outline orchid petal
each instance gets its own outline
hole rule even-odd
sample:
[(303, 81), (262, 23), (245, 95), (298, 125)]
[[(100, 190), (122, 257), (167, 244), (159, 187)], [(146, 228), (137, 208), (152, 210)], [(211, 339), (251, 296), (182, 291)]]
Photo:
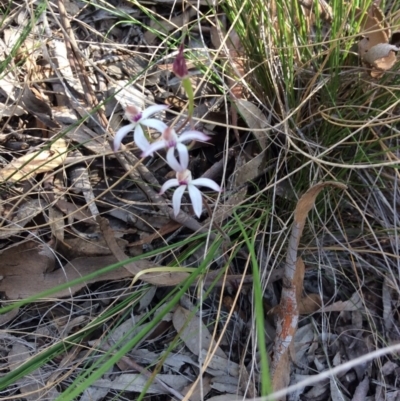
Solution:
[(176, 148), (178, 152), (179, 156), (180, 165), (181, 165), (183, 170), (187, 169), (189, 162), (189, 157), (188, 150), (186, 146), (180, 143), (177, 143)]
[(203, 206), (202, 201), (202, 194), (199, 189), (194, 186), (195, 185), (189, 184), (188, 187), (189, 194), (193, 208), (194, 212), (198, 218), (200, 218), (202, 211)]
[(134, 131), (134, 140), (137, 147), (143, 151), (145, 151), (151, 146), (145, 135), (141, 126), (139, 125), (141, 124), (137, 124)]
[(130, 124), (121, 128), (117, 131), (113, 141), (114, 152), (118, 151), (119, 148), (123, 139), (128, 133), (134, 129), (136, 124)]
[(221, 192), (221, 187), (216, 183), (212, 180), (207, 178), (197, 178), (199, 179), (192, 180), (191, 183), (192, 185), (201, 186), (207, 187), (215, 191), (220, 192)]
[(166, 128), (167, 130), (168, 126), (166, 124), (156, 119), (144, 119), (146, 120), (141, 120), (140, 123), (141, 124), (147, 127), (152, 128), (160, 132), (161, 133), (163, 133)]
[(164, 140), (158, 140), (149, 145), (143, 152), (141, 156), (142, 157), (152, 156), (154, 152), (155, 152), (161, 149), (165, 148), (166, 145)]
[(150, 106), (144, 110), (143, 110), (142, 114), (142, 118), (143, 120), (161, 111), (168, 109), (168, 106), (166, 105), (153, 105), (151, 106)]
[(178, 180), (175, 178), (176, 179), (171, 179), (165, 182), (162, 186), (159, 194), (161, 195), (164, 193), (169, 189), (173, 187), (178, 186), (180, 185)]
[(173, 205), (174, 214), (176, 217), (179, 213), (181, 206), (181, 202), (183, 194), (186, 188), (186, 185), (182, 185), (178, 188), (176, 189), (173, 195), (172, 201)]
[(196, 140), (199, 141), (207, 141), (211, 139), (210, 137), (199, 131), (190, 130), (185, 132), (179, 136), (179, 140), (180, 142)]
[(187, 169), (183, 167), (178, 161), (174, 154), (174, 148), (169, 148), (167, 152), (167, 157), (166, 155), (167, 162), (171, 168), (172, 169), (177, 172), (179, 172), (184, 170)]

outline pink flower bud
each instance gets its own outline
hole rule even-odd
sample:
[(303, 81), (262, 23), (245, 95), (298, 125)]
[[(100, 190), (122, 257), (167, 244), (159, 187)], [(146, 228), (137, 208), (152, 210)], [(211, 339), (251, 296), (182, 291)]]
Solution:
[(172, 69), (176, 76), (182, 79), (186, 78), (188, 75), (188, 70), (184, 56), (183, 52), (184, 48), (183, 42), (179, 48), (178, 54), (177, 55), (173, 63), (173, 65)]

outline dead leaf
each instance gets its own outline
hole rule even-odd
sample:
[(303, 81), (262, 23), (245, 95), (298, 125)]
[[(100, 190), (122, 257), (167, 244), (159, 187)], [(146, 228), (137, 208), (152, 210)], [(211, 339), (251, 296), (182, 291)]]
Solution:
[[(18, 388), (23, 398), (27, 401), (36, 401), (42, 399), (55, 400), (59, 395), (58, 391), (53, 387), (47, 387), (45, 380), (46, 374), (43, 369), (39, 368), (28, 375), (16, 381), (15, 384)], [(8, 355), (9, 370), (13, 370), (28, 361), (31, 357), (31, 351), (33, 355), (35, 350), (29, 348), (20, 342), (14, 343), (10, 352)]]
[(104, 400), (109, 391), (109, 389), (105, 388), (97, 388), (93, 386), (89, 386), (91, 387), (86, 388), (80, 397), (80, 401), (99, 401)]
[(97, 215), (99, 215), (99, 211), (97, 207), (93, 190), (89, 176), (88, 170), (86, 166), (76, 165), (70, 169), (69, 176), (72, 182), (71, 190), (75, 193), (82, 193), (85, 199), (88, 208), (94, 220)]
[(321, 312), (333, 312), (354, 311), (359, 311), (363, 309), (364, 307), (362, 300), (358, 292), (354, 292), (350, 299), (346, 301), (339, 301), (332, 304), (321, 309)]
[(266, 149), (268, 142), (268, 133), (261, 130), (271, 127), (267, 120), (264, 114), (256, 105), (251, 102), (244, 99), (235, 99), (234, 101), (239, 113), (246, 123), (249, 128), (255, 130), (252, 132), (258, 141), (262, 150)]
[[(375, 344), (373, 345), (367, 335), (363, 336), (363, 331), (358, 328), (350, 326), (342, 326), (338, 329), (341, 333), (338, 340), (342, 343), (341, 346), (344, 353), (342, 356), (343, 359), (352, 360), (366, 355), (374, 350), (375, 350)], [(373, 362), (371, 361), (367, 361), (364, 363), (358, 364), (352, 368), (355, 372), (359, 381), (361, 381), (367, 372), (370, 372)], [(342, 370), (341, 375), (343, 375), (347, 372)]]
[(144, 38), (147, 44), (151, 45), (159, 35), (155, 32), (161, 32), (167, 34), (172, 31), (180, 27), (185, 25), (186, 21), (193, 17), (197, 15), (196, 8), (190, 7), (187, 11), (171, 18), (168, 20), (163, 18), (151, 19), (148, 31), (144, 34)]
[[(231, 29), (226, 40), (226, 50), (224, 49), (229, 60), (228, 66), (228, 75), (227, 80), (232, 98), (235, 102), (238, 100), (243, 100), (243, 95), (245, 87), (243, 81), (245, 74), (245, 66), (244, 47), (238, 34), (235, 29)], [(215, 45), (221, 39), (218, 35), (222, 34), (222, 30), (219, 30)], [(235, 121), (232, 121), (234, 125), (236, 125)], [(245, 102), (240, 104), (245, 105)]]
[[(16, 116), (20, 116), (24, 114), (25, 114), (25, 112), (23, 108), (17, 105), (12, 105), (1, 103), (0, 104), (0, 118)], [(0, 85), (1, 87), (1, 83), (2, 79), (0, 79)]]
[(238, 168), (237, 172), (235, 172), (236, 176), (236, 184), (238, 187), (244, 184), (252, 181), (256, 178), (260, 176), (265, 170), (266, 162), (266, 152), (262, 152), (252, 158), (245, 164)]
[[(207, 372), (209, 372), (209, 369), (213, 369), (215, 371), (213, 375), (228, 375), (236, 378), (239, 376), (240, 366), (236, 363), (230, 360), (226, 356), (222, 357), (216, 354), (214, 354), (212, 358), (209, 362), (207, 368)], [(207, 360), (208, 348), (201, 348), (200, 359), (202, 360)]]
[(21, 101), (24, 108), (26, 110), (30, 113), (37, 118), (49, 128), (59, 128), (58, 123), (53, 119), (51, 107), (44, 101), (35, 96), (31, 89), (26, 85), (23, 90), (21, 98)]
[[(359, 8), (356, 13), (356, 19), (360, 20), (360, 33), (363, 37), (358, 44), (358, 53), (363, 62), (371, 69), (370, 74), (372, 78), (379, 78), (388, 70), (393, 67), (396, 61), (396, 57), (395, 53), (400, 49), (392, 43), (390, 28), (381, 9), (374, 4), (372, 4), (367, 12), (363, 12)], [(394, 43), (397, 43), (397, 34), (394, 39)]]
[(62, 212), (66, 215), (65, 217), (74, 219), (87, 224), (97, 225), (94, 219), (86, 212), (86, 208), (80, 207), (61, 198), (56, 200), (54, 205)]
[(27, 201), (18, 205), (16, 213), (11, 216), (6, 215), (6, 219), (1, 227), (0, 234), (0, 238), (8, 238), (11, 236), (17, 235), (23, 231), (26, 224), (28, 224), (34, 217), (43, 212), (45, 206), (42, 202), (37, 199), (28, 199)]
[(255, 380), (255, 375), (252, 369), (251, 370), (251, 375), (248, 371), (244, 363), (240, 363), (239, 383), (239, 387), (242, 393), (248, 398), (252, 399), (257, 398), (257, 392)]
[[(55, 64), (57, 68), (57, 73), (60, 74), (63, 79), (78, 93), (83, 96), (84, 95), (84, 91), (80, 80), (75, 77), (70, 64), (68, 57), (67, 49), (65, 41), (57, 39), (55, 39), (49, 42), (49, 50), (51, 53), (51, 59)], [(70, 93), (67, 93), (62, 85), (57, 83), (60, 89), (59, 94), (56, 95), (57, 99), (57, 105), (65, 104), (65, 97), (70, 97)]]
[(21, 99), (23, 105), (27, 111), (35, 115), (38, 114), (45, 114), (48, 118), (52, 118), (52, 110), (48, 103), (36, 97), (30, 88), (26, 85), (23, 90), (23, 93)]
[(376, 45), (369, 49), (369, 51), (365, 53), (363, 57), (363, 61), (369, 65), (372, 69), (371, 76), (375, 78), (381, 76), (384, 71), (388, 70), (393, 67), (396, 62), (396, 56), (395, 52), (400, 51), (396, 46), (385, 43), (381, 43)]
[(65, 137), (78, 144), (86, 148), (95, 154), (100, 155), (98, 154), (105, 155), (111, 151), (109, 144), (104, 139), (104, 137), (98, 135), (88, 127), (84, 125), (80, 124), (78, 126), (72, 127), (64, 123), (57, 118), (56, 119), (62, 127), (60, 131), (65, 132)]
[(42, 150), (28, 154), (14, 160), (0, 171), (0, 180), (4, 182), (7, 181), (17, 181), (26, 180), (31, 178), (38, 174), (50, 171), (52, 171), (64, 163), (67, 155), (67, 145), (64, 139), (60, 138), (53, 142), (49, 150)]
[[(105, 379), (100, 379), (91, 386), (95, 388), (97, 387), (123, 391), (142, 392), (148, 382), (147, 378), (140, 374), (121, 374), (113, 380)], [(156, 377), (170, 387), (178, 391), (189, 384), (189, 379), (183, 375), (167, 374), (158, 374)], [(155, 381), (148, 387), (146, 387), (146, 394), (166, 394), (166, 389)]]
[[(168, 268), (166, 268), (165, 272), (145, 273), (142, 271), (156, 267), (158, 267), (151, 262), (145, 259), (132, 262), (128, 262), (123, 266), (134, 276), (139, 276), (141, 280), (157, 286), (174, 286), (180, 283), (189, 277), (189, 273), (179, 272), (168, 272)], [(110, 228), (108, 220), (99, 216), (98, 215), (97, 219), (106, 242), (114, 256), (121, 262), (128, 260), (129, 258), (121, 249), (116, 242), (112, 229)]]
[[(147, 325), (145, 324), (140, 325), (136, 322), (140, 322), (143, 316), (139, 314), (131, 317), (133, 318), (127, 320), (114, 329), (110, 335), (110, 339), (112, 343), (118, 345), (118, 347), (122, 347), (129, 341), (137, 334)], [(149, 364), (152, 361), (148, 361)]]
[[(7, 99), (5, 104), (2, 103), (0, 107), (0, 117), (7, 117), (15, 115), (19, 116), (27, 112), (20, 106), (16, 103), (19, 99), (19, 91), (18, 87), (19, 83), (19, 78), (17, 78), (18, 73), (15, 68), (8, 68), (7, 70), (3, 71), (0, 77), (0, 92), (3, 98)], [(5, 60), (9, 53), (10, 50), (6, 51), (7, 47), (7, 43), (6, 36), (8, 29), (3, 30), (4, 45), (2, 42), (0, 45), (0, 54), (1, 60)], [(14, 29), (10, 34), (15, 40), (18, 36)], [(8, 48), (11, 49), (12, 45)]]
[(124, 110), (129, 106), (133, 105), (142, 110), (145, 109), (146, 103), (146, 98), (149, 102), (149, 99), (142, 92), (135, 88), (133, 84), (128, 81), (120, 80), (116, 82), (116, 84), (109, 89), (111, 96), (112, 94), (115, 98), (121, 105)]
[(360, 34), (368, 39), (370, 48), (380, 43), (388, 43), (390, 35), (390, 30), (388, 26), (385, 22), (385, 18), (381, 9), (374, 4), (372, 4), (369, 9), (365, 12), (359, 9), (356, 10), (356, 14), (355, 18), (360, 20)]
[(81, 10), (81, 7), (80, 7), (72, 1), (70, 0), (64, 0), (64, 5), (67, 12), (71, 15), (75, 17)]
[[(135, 349), (130, 352), (131, 357), (139, 364), (148, 366), (156, 361), (160, 360), (162, 354), (153, 352), (151, 350), (142, 348), (140, 349)], [(164, 366), (170, 367), (177, 371), (181, 369), (183, 365), (189, 364), (195, 366), (198, 364), (188, 356), (182, 354), (170, 353), (164, 362)], [(172, 321), (172, 315), (171, 318)]]
[[(15, 102), (18, 98), (16, 84), (18, 84), (18, 79), (14, 76), (12, 72), (9, 72), (4, 75), (2, 73), (0, 80), (0, 93), (7, 99), (9, 99)], [(21, 106), (17, 106), (19, 113), (25, 113)], [(3, 59), (4, 59), (5, 55), (1, 50), (3, 50), (1, 46), (0, 50)], [(14, 106), (7, 104), (8, 109)]]
[(347, 187), (346, 185), (338, 182), (328, 181), (319, 183), (310, 188), (299, 200), (295, 210), (294, 221), (296, 226), (298, 226), (301, 231), (298, 236), (298, 242), (301, 236), (308, 213), (313, 207), (316, 199), (321, 190), (328, 186), (332, 186), (341, 189), (346, 189)]
[[(241, 188), (239, 187), (255, 178), (254, 172), (246, 162), (246, 156), (242, 153), (235, 156), (235, 167), (234, 171), (228, 180), (228, 184), (226, 190), (233, 193), (228, 196), (223, 205), (218, 205), (217, 209), (214, 212), (213, 218), (216, 223), (219, 224), (230, 216), (235, 208), (245, 199), (248, 191), (247, 185)], [(259, 163), (253, 164), (253, 168), (256, 168), (256, 173), (261, 169), (257, 168), (260, 166), (262, 161), (257, 157)]]
[(303, 359), (306, 353), (315, 339), (315, 333), (313, 329), (312, 324), (307, 324), (297, 330), (295, 335), (294, 350), (293, 357), (294, 355), (294, 360), (297, 364), (301, 364)]
[[(10, 311), (3, 314), (0, 314), (0, 326), (2, 326), (4, 325), (16, 317), (18, 317), (17, 316), (19, 312), (19, 308), (15, 308)], [(4, 302), (2, 306), (7, 306)]]
[(366, 400), (368, 391), (369, 390), (370, 378), (366, 375), (363, 380), (359, 383), (355, 390), (352, 400), (353, 401), (362, 401)]
[(57, 239), (58, 241), (63, 242), (64, 240), (64, 230), (65, 226), (63, 213), (59, 210), (53, 207), (51, 207), (50, 206), (48, 215), (49, 223), (53, 237)]
[[(173, 324), (175, 329), (179, 334), (180, 337), (187, 347), (194, 355), (199, 356), (203, 349), (207, 350), (213, 349), (217, 346), (209, 331), (200, 318), (196, 316), (191, 316), (192, 312), (179, 306), (178, 307), (173, 316)], [(224, 352), (218, 346), (214, 355), (219, 356), (227, 361), (228, 359)], [(199, 337), (201, 332), (201, 339)]]
[(220, 395), (209, 398), (208, 399), (207, 401), (242, 401), (243, 399), (243, 397), (239, 397), (235, 394), (222, 394), (224, 395)]
[(389, 25), (382, 9), (378, 6), (377, 2), (371, 4), (368, 12), (369, 16), (375, 18), (379, 23), (380, 28), (384, 28), (383, 32), (388, 36), (386, 37), (390, 37), (391, 35), (390, 25)]
[(195, 388), (192, 391), (192, 388), (193, 384), (190, 384), (182, 389), (181, 393), (183, 394), (181, 395), (186, 395), (190, 390), (191, 392), (190, 397), (190, 401), (203, 401), (204, 399), (211, 390), (211, 376), (206, 375), (200, 380), (195, 384)]
[(211, 384), (212, 389), (213, 389), (221, 393), (237, 394), (241, 395), (242, 394), (237, 378), (227, 375), (218, 375), (212, 379)]
[[(111, 252), (104, 239), (101, 235), (100, 238), (95, 240), (90, 240), (76, 237), (67, 239), (63, 242), (70, 248), (65, 250), (65, 255), (70, 259), (81, 257), (92, 257), (106, 255), (110, 255)], [(116, 238), (117, 244), (121, 247), (125, 247), (128, 242), (120, 238)]]
[(391, 361), (387, 361), (381, 368), (381, 373), (383, 376), (387, 376), (391, 374), (396, 370), (398, 369), (398, 365), (395, 362)]
[(313, 313), (319, 310), (322, 304), (319, 294), (309, 294), (299, 300), (299, 314), (302, 315), (308, 315)]
[[(53, 253), (48, 246), (35, 243), (31, 241), (6, 250), (2, 252), (0, 260), (0, 275), (4, 277), (0, 282), (0, 291), (4, 293), (8, 299), (23, 299), (54, 287), (97, 271), (100, 269), (118, 262), (113, 256), (108, 256), (88, 258), (78, 258), (71, 261), (63, 268), (53, 271), (55, 267), (55, 261)], [(51, 297), (63, 297), (68, 296), (85, 287), (86, 285), (100, 281), (117, 280), (132, 277), (130, 273), (123, 268), (118, 268), (113, 271), (89, 280), (85, 282), (55, 293)]]
[(57, 328), (61, 336), (66, 337), (77, 327), (82, 327), (86, 324), (89, 323), (90, 318), (87, 316), (83, 315), (70, 319), (70, 316), (66, 319), (55, 319), (54, 322), (55, 327)]

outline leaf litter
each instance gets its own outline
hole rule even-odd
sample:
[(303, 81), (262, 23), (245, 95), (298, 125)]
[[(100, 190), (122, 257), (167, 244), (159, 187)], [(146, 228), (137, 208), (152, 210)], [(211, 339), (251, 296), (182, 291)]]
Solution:
[[(260, 103), (247, 78), (250, 73), (245, 51), (234, 28), (226, 38), (225, 27), (200, 24), (210, 41), (210, 48), (196, 36), (190, 41), (195, 56), (202, 60), (211, 50), (219, 51), (216, 70), (223, 71), (224, 57), (230, 61), (222, 81), (232, 105), (226, 110), (209, 76), (203, 77), (195, 62), (190, 64), (191, 82), (199, 85), (195, 109), (196, 127), (213, 138), (208, 144), (194, 144), (190, 163), (197, 176), (224, 181), (226, 190), (219, 202), (211, 195), (206, 201), (209, 206), (201, 220), (195, 219), (186, 198), (180, 215), (173, 216), (169, 198), (161, 198), (157, 192), (170, 173), (161, 154), (143, 163), (133, 141), (128, 136), (120, 153), (113, 154), (110, 144), (114, 132), (121, 127), (126, 107), (133, 104), (142, 109), (163, 99), (171, 108), (161, 117), (170, 123), (178, 112), (178, 124), (186, 124), (185, 95), (178, 80), (170, 76), (174, 51), (158, 52), (153, 48), (188, 24), (195, 25), (202, 12), (193, 7), (181, 12), (174, 11), (169, 1), (155, 2), (152, 10), (163, 16), (155, 21), (133, 6), (115, 8), (114, 1), (104, 8), (75, 1), (52, 3), (26, 36), (29, 20), (20, 3), (15, 1), (0, 44), (2, 62), (11, 55), (11, 67), (0, 78), (1, 146), (0, 191), (0, 287), (4, 307), (79, 278), (83, 280), (27, 305), (19, 306), (1, 315), (2, 369), (7, 373), (30, 362), (35, 355), (89, 327), (89, 323), (129, 299), (130, 313), (117, 312), (96, 327), (69, 354), (60, 354), (1, 390), (9, 397), (16, 396), (26, 399), (56, 399), (76, 377), (76, 366), (85, 371), (104, 352), (112, 353), (133, 341), (163, 309), (170, 292), (188, 280), (204, 256), (197, 241), (158, 253), (153, 252), (203, 232), (214, 241), (223, 230), (223, 243), (202, 272), (188, 291), (191, 307), (183, 298), (113, 366), (81, 393), (81, 400), (132, 398), (144, 390), (152, 398), (231, 400), (259, 396), (260, 386), (256, 343), (250, 340), (254, 333), (252, 309), (252, 277), (243, 267), (249, 255), (230, 235), (233, 211), (249, 208), (259, 189), (286, 185), (292, 190), (290, 178), (271, 186), (275, 176), (283, 177), (275, 158), (282, 141), (275, 111)], [(276, 322), (265, 324), (274, 342), (271, 373), (273, 386), (276, 390), (364, 354), (376, 347), (372, 334), (365, 330), (367, 320), (373, 318), (385, 327), (389, 341), (398, 341), (398, 285), (396, 278), (385, 272), (381, 288), (375, 283), (337, 292), (358, 266), (343, 267), (333, 263), (338, 254), (331, 253), (329, 261), (339, 272), (329, 271), (315, 286), (315, 276), (324, 266), (322, 257), (316, 266), (312, 241), (302, 236), (308, 213), (315, 208), (316, 195), (327, 185), (343, 190), (345, 186), (334, 181), (313, 185), (295, 205), (296, 190), (289, 207), (273, 210), (280, 221), (268, 235), (286, 231), (287, 210), (295, 210), (291, 237), (286, 241), (279, 237), (276, 245), (257, 234), (258, 253), (266, 255), (263, 266), (271, 279), (265, 285), (265, 308)], [(291, 396), (324, 399), (364, 399), (371, 396), (393, 398), (398, 395), (383, 384), (396, 381), (399, 368), (391, 359), (380, 368), (371, 363), (302, 390)], [(398, 46), (397, 32), (392, 33), (388, 17), (374, 4), (365, 11), (357, 9), (361, 37), (357, 44), (359, 57), (373, 79), (381, 79), (394, 68)], [(127, 23), (115, 24), (133, 14), (147, 21), (141, 28)], [(321, 316), (332, 316), (329, 336), (320, 325)], [(124, 265), (96, 277), (96, 271), (121, 261)], [(226, 255), (237, 247), (242, 248), (228, 263)], [(321, 3), (322, 11), (327, 10), (326, 21), (332, 18), (332, 10)], [(337, 252), (333, 245), (319, 245), (328, 252)], [(281, 263), (284, 246), (287, 242), (287, 260)], [(222, 126), (228, 113), (232, 127)], [(14, 52), (18, 37), (23, 38), (22, 45)], [(56, 372), (61, 356), (63, 374)], [(157, 139), (155, 132), (149, 131), (149, 138)], [(372, 261), (361, 259), (367, 267)]]

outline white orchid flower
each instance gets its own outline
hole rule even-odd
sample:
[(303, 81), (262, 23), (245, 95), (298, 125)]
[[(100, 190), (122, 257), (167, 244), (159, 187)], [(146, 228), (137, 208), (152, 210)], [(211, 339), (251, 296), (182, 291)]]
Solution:
[(137, 146), (143, 151), (147, 150), (150, 145), (143, 131), (142, 125), (151, 128), (155, 129), (160, 132), (163, 132), (167, 127), (167, 125), (160, 121), (149, 117), (161, 111), (167, 110), (168, 106), (164, 105), (154, 105), (149, 107), (142, 111), (133, 105), (126, 106), (125, 114), (125, 118), (132, 122), (131, 123), (119, 129), (116, 133), (113, 144), (115, 153), (120, 147), (122, 140), (129, 132), (134, 131), (134, 140)]
[[(192, 179), (191, 171), (186, 168), (180, 171), (177, 171), (175, 179), (171, 179), (165, 182), (161, 188), (160, 194), (162, 194), (170, 188), (178, 186), (173, 195), (172, 203), (175, 216), (177, 216), (181, 207), (181, 202), (183, 194), (187, 187), (194, 212), (198, 218), (201, 216), (202, 210), (202, 193), (196, 186), (202, 186), (207, 187), (215, 191), (219, 192), (221, 191), (221, 187), (211, 179), (205, 178)], [(175, 160), (177, 164), (176, 158)]]
[[(188, 165), (189, 160), (188, 149), (183, 143), (183, 142), (195, 140), (202, 141), (206, 141), (211, 138), (201, 132), (193, 130), (189, 130), (178, 136), (174, 129), (167, 126), (165, 128), (162, 132), (161, 138), (148, 146), (141, 156), (144, 157), (151, 156), (155, 152), (166, 147), (168, 149), (166, 158), (169, 165), (176, 171), (185, 170)], [(183, 168), (176, 165), (176, 159), (174, 155), (175, 149), (177, 150), (181, 166), (187, 166)]]

